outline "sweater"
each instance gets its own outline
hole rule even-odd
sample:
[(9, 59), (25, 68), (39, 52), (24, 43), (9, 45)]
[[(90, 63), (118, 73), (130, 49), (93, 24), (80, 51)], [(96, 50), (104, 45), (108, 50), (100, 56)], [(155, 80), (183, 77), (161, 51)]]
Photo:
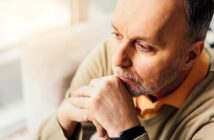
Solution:
[[(139, 117), (141, 124), (145, 129), (146, 133), (136, 138), (135, 140), (209, 140), (213, 140), (214, 138), (213, 134), (214, 130), (214, 56), (214, 51), (206, 47), (202, 54), (193, 69), (178, 89), (174, 92), (154, 103), (149, 103), (150, 101), (146, 98), (142, 96), (135, 99), (137, 105), (141, 110)], [(69, 98), (71, 96), (72, 92), (83, 86), (88, 84), (93, 79), (113, 74), (111, 61), (112, 57), (111, 48), (113, 46), (110, 41), (106, 41), (94, 49), (80, 66), (76, 73), (66, 94), (65, 98)], [(56, 115), (55, 114), (42, 125), (38, 135), (38, 140), (66, 140), (66, 139), (60, 126), (57, 121)], [(76, 138), (72, 137), (72, 139), (88, 140), (90, 135), (94, 133), (95, 129), (93, 125), (89, 123), (82, 123), (80, 129), (76, 128)], [(144, 110), (150, 110), (153, 109), (152, 114)], [(144, 101), (148, 101), (148, 104), (144, 105)]]

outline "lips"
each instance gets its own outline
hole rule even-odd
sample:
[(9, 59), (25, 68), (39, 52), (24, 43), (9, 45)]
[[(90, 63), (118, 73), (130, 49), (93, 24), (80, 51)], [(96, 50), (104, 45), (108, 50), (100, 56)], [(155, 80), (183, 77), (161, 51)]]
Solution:
[(130, 79), (123, 77), (119, 76), (119, 77), (123, 83), (127, 84), (125, 85), (130, 85), (134, 84), (134, 81)]
[(136, 94), (134, 90), (133, 89), (133, 85), (135, 88), (135, 81), (127, 78), (121, 77), (119, 77), (125, 87), (130, 95), (134, 97), (138, 96), (141, 94)]
[(115, 77), (116, 75), (119, 79), (120, 77), (121, 82), (125, 85), (126, 88), (127, 86), (130, 87), (131, 85), (135, 85), (137, 83), (135, 81), (129, 78), (127, 78), (121, 75), (120, 71), (114, 71)]

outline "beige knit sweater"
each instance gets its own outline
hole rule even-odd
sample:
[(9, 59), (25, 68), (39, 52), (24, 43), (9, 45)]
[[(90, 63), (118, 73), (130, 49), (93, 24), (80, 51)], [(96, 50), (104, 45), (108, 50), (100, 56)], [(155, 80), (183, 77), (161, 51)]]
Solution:
[[(140, 118), (142, 126), (146, 129), (147, 133), (138, 137), (134, 140), (214, 140), (214, 51), (210, 49), (206, 48), (206, 52), (209, 57), (209, 67), (208, 72), (205, 78), (192, 89), (183, 103), (178, 109), (176, 106), (166, 104), (162, 106), (158, 113), (154, 116), (148, 119)], [(67, 92), (66, 97), (67, 98), (71, 95), (73, 91), (84, 85), (87, 85), (91, 79), (109, 75), (112, 75), (111, 56), (110, 47), (111, 49), (111, 42), (104, 42), (95, 49), (92, 53), (88, 55), (84, 62), (81, 65), (72, 81), (71, 85)], [(38, 140), (66, 140), (66, 139), (58, 123), (55, 114), (42, 125), (42, 126), (38, 134)], [(78, 139), (87, 140), (90, 138), (87, 136), (93, 134), (95, 131), (94, 127), (89, 124), (82, 124), (82, 128), (78, 133)], [(91, 128), (91, 131), (84, 133), (85, 128)]]

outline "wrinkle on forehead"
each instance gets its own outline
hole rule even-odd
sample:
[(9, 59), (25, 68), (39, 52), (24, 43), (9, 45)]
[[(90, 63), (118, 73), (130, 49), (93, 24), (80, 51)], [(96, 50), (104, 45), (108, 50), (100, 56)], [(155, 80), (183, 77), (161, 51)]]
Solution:
[[(183, 28), (177, 25), (184, 24), (185, 24), (185, 20), (184, 15), (185, 14), (181, 12), (184, 10), (184, 4), (182, 0), (148, 0), (132, 0), (134, 1), (126, 0), (118, 0), (118, 4), (116, 10), (115, 16), (113, 20), (120, 32), (122, 32), (126, 37), (130, 38), (137, 35), (145, 36), (145, 38), (154, 38), (160, 42), (160, 44), (164, 45), (166, 40), (167, 39), (163, 37), (166, 35), (170, 37), (170, 32), (168, 32), (172, 29), (177, 33), (180, 31), (185, 30), (180, 28)], [(177, 26), (177, 29), (174, 29), (175, 26)]]

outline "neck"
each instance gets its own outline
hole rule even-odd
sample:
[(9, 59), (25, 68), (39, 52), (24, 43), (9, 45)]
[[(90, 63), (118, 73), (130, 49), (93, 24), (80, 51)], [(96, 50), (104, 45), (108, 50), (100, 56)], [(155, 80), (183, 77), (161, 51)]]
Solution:
[(172, 82), (170, 83), (158, 92), (158, 93), (153, 94), (151, 95), (157, 99), (157, 100), (171, 93), (179, 87), (183, 82), (189, 74), (191, 70), (187, 70), (189, 71), (182, 72), (179, 74), (178, 75), (176, 79)]

